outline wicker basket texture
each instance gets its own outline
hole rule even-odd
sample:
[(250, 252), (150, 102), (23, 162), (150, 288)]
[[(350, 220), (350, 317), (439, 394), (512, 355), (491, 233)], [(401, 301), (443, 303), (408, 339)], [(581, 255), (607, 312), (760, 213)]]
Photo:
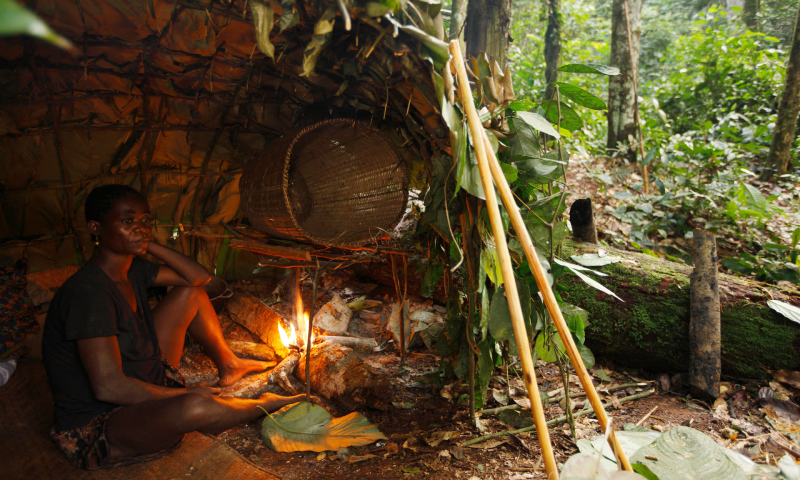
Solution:
[(360, 246), (394, 228), (406, 210), (408, 188), (405, 164), (398, 149), (385, 134), (365, 123), (346, 119), (332, 119), (322, 121), (282, 137), (246, 166), (240, 182), (242, 206), (251, 224), (263, 233), (282, 238), (331, 246)]

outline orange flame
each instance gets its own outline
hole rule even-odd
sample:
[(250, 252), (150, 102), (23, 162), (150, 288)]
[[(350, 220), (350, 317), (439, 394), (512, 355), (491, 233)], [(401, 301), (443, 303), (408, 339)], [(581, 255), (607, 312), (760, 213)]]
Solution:
[(279, 322), (278, 325), (278, 329), (280, 338), (282, 343), (284, 347), (288, 347), (290, 345), (296, 344), (297, 340), (296, 334), (295, 330), (294, 325), (290, 324), (291, 334), (288, 336), (285, 330)]

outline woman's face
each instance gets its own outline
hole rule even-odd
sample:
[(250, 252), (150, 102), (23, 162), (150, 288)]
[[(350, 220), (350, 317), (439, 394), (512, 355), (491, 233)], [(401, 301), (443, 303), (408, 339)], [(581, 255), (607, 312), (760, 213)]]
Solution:
[(97, 232), (91, 232), (99, 237), (100, 247), (115, 253), (123, 254), (140, 255), (146, 253), (150, 238), (150, 225), (151, 219), (149, 207), (146, 201), (134, 195), (130, 195), (120, 198), (115, 202), (114, 206), (106, 215), (104, 222), (96, 225)]

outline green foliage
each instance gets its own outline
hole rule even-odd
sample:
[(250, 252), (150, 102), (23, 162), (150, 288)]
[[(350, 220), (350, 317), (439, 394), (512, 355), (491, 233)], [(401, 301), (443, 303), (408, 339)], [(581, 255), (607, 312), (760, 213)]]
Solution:
[(71, 42), (64, 37), (56, 33), (43, 21), (35, 14), (28, 9), (20, 5), (15, 0), (0, 0), (0, 36), (25, 35), (36, 37), (65, 49), (72, 48)]

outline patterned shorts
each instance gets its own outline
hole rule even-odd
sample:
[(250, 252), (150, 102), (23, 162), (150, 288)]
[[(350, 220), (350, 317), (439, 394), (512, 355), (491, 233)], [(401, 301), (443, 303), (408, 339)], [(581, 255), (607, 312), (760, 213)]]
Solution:
[[(112, 414), (125, 407), (121, 406), (100, 415), (84, 426), (73, 430), (57, 432), (52, 428), (50, 435), (56, 442), (59, 448), (73, 465), (79, 468), (90, 470), (120, 466), (144, 462), (160, 458), (170, 453), (178, 448), (183, 440), (170, 448), (154, 453), (138, 456), (132, 456), (109, 459), (110, 451), (110, 446), (106, 437), (106, 425)], [(186, 388), (186, 383), (180, 372), (172, 366), (162, 357), (162, 361), (166, 370), (166, 377), (164, 386), (172, 388)]]

